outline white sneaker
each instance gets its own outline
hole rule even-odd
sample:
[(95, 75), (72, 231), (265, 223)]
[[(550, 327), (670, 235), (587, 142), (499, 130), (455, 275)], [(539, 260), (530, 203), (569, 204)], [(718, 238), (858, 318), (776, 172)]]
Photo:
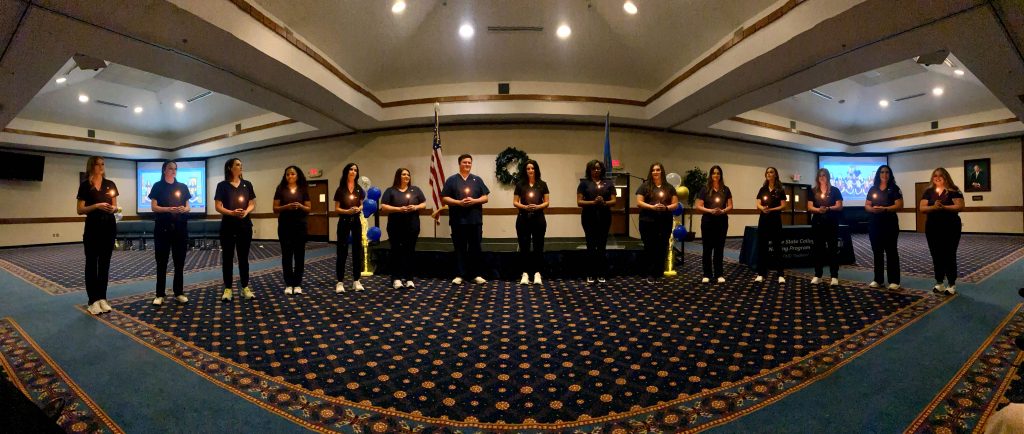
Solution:
[(289, 295), (293, 294), (294, 288), (289, 286), (284, 289), (284, 293), (287, 295)]
[(335, 292), (337, 293), (341, 293), (345, 292), (345, 290), (342, 282), (340, 281), (336, 283)]
[(880, 285), (875, 281), (871, 281), (868, 286), (870, 287), (868, 288), (879, 288)]
[(363, 291), (364, 289), (363, 285), (361, 284), (359, 280), (357, 280), (353, 282), (353, 287), (355, 291)]
[(589, 285), (595, 283), (595, 281), (593, 277), (589, 277), (589, 275), (586, 279), (586, 283)]
[(945, 289), (945, 293), (948, 295), (954, 295), (956, 292), (956, 287), (955, 285), (951, 285)]
[(891, 283), (888, 285), (888, 289), (892, 290), (896, 290), (900, 289), (900, 284), (896, 283)]
[(829, 285), (830, 286), (835, 286), (839, 285), (839, 280), (836, 278), (831, 278)]
[(812, 284), (818, 284), (821, 282), (821, 278), (816, 276), (817, 277), (812, 278), (810, 282)]
[(606, 283), (606, 278), (604, 277), (598, 277), (597, 279), (598, 283)]
[(190, 300), (184, 295), (179, 295), (175, 297), (175, 299), (178, 303), (183, 304), (187, 303)]
[(940, 282), (933, 286), (933, 292), (937, 294), (940, 294), (945, 292), (945, 287), (943, 283)]
[(88, 306), (87, 311), (94, 315), (99, 315), (103, 312), (101, 307), (98, 301)]
[(460, 277), (456, 277), (452, 279), (451, 283), (454, 285), (460, 285), (463, 283), (463, 279)]
[(393, 289), (401, 289), (403, 286), (401, 280), (397, 280), (397, 279), (393, 281)]
[(787, 282), (783, 276), (779, 276), (778, 279), (778, 283), (783, 284)]
[(725, 278), (720, 276), (720, 277), (717, 278), (717, 283), (724, 283), (726, 282)]
[(164, 300), (164, 298), (162, 297), (157, 297), (153, 299), (152, 304), (158, 306), (163, 304)]
[(415, 285), (413, 281), (411, 280), (407, 280), (405, 285), (407, 289), (408, 288), (415, 288)]
[(538, 272), (537, 271), (534, 275), (534, 277), (533, 284), (538, 285), (542, 285), (542, 281), (541, 274)]
[(296, 294), (302, 294), (302, 288), (298, 286), (297, 286), (293, 288), (293, 293)]
[(760, 275), (756, 275), (756, 276), (753, 281), (756, 282), (761, 282), (763, 281), (763, 277)]
[(710, 279), (707, 277), (703, 277), (700, 282), (705, 284), (710, 282)]
[(474, 283), (479, 284), (484, 284), (488, 282), (483, 278), (480, 276), (478, 276), (474, 278)]
[(101, 299), (98, 302), (103, 313), (111, 312), (112, 308), (105, 299)]
[(523, 272), (525, 273), (522, 273), (521, 279), (519, 283), (522, 285), (527, 285), (531, 282), (529, 280), (528, 273)]

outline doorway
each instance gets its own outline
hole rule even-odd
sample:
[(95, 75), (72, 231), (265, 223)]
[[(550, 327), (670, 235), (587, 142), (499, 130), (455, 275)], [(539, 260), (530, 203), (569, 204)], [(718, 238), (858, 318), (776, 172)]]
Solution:
[(308, 188), (311, 204), (311, 211), (308, 217), (308, 236), (309, 240), (327, 242), (329, 234), (329, 227), (328, 184), (326, 180), (309, 181)]
[(930, 183), (926, 182), (917, 182), (915, 185), (915, 189), (914, 204), (916, 220), (916, 232), (921, 233), (925, 232), (926, 215), (919, 209), (920, 200)]

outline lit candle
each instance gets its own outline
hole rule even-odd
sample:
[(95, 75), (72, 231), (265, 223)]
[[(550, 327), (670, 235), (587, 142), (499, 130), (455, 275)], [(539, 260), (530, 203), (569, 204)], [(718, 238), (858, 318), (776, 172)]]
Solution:
[(405, 195), (406, 200), (407, 204), (407, 205), (411, 205), (411, 193), (407, 192)]
[(768, 200), (768, 196), (763, 196), (762, 200), (765, 202), (769, 201)]
[(238, 199), (239, 205), (244, 204), (244, 199), (245, 201), (244, 195), (239, 195)]
[(290, 191), (291, 194), (295, 194), (296, 193), (296, 189), (295, 188), (291, 188)]
[(720, 201), (720, 197), (715, 197), (715, 203), (719, 203)]
[(464, 189), (465, 195), (465, 197), (468, 198), (470, 194), (470, 189), (471, 188), (467, 187)]

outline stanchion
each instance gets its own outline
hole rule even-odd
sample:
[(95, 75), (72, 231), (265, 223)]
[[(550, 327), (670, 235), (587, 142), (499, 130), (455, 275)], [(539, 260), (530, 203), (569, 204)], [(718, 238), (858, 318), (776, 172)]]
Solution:
[(367, 277), (375, 275), (370, 269), (369, 262), (368, 244), (369, 244), (367, 233), (368, 228), (367, 225), (368, 222), (362, 212), (359, 213), (361, 224), (361, 242), (363, 250), (363, 270), (360, 274), (361, 277)]
[[(677, 273), (674, 269), (674, 259), (673, 236), (672, 232), (670, 231), (669, 237), (667, 258), (663, 275), (667, 277), (672, 277), (677, 275)], [(681, 222), (681, 217), (675, 216), (673, 218), (673, 229), (678, 226)], [(678, 205), (682, 207), (682, 204)]]

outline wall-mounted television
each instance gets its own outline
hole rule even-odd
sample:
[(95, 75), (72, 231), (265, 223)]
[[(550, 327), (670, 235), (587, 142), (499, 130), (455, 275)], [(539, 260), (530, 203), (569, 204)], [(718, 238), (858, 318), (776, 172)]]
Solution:
[(14, 153), (0, 151), (0, 179), (11, 180), (36, 181), (42, 181), (43, 179), (45, 157), (41, 155)]
[[(207, 200), (206, 175), (206, 160), (177, 160), (176, 181), (183, 183), (188, 187), (191, 197), (189, 201), (192, 213), (206, 213)], [(139, 161), (137, 165), (137, 213), (152, 213), (151, 201), (148, 197), (153, 185), (162, 179), (162, 170), (163, 161)]]
[[(879, 166), (888, 164), (887, 156), (832, 156), (820, 155), (819, 160), (819, 168), (825, 168), (829, 170), (832, 185), (840, 190), (843, 196), (845, 204), (854, 205), (863, 205), (868, 192), (872, 187), (875, 173)], [(809, 181), (813, 185), (817, 182), (814, 175)]]

